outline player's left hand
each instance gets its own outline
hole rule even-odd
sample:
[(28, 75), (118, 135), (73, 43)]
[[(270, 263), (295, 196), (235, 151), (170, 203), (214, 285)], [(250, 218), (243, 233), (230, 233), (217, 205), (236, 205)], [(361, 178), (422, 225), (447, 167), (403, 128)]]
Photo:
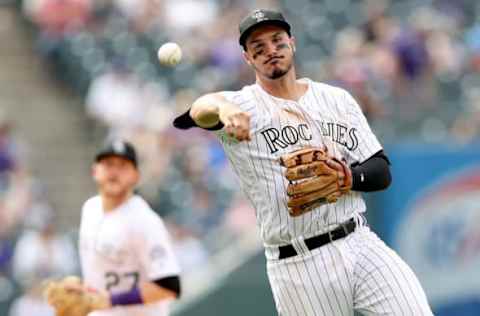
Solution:
[(298, 216), (310, 211), (317, 207), (327, 203), (335, 203), (342, 195), (347, 193), (351, 189), (352, 183), (352, 177), (350, 169), (345, 163), (338, 159), (330, 156), (326, 148), (310, 147), (301, 149), (282, 155), (280, 159), (280, 164), (286, 168), (285, 173), (285, 177), (288, 182), (286, 192), (288, 196), (287, 202), (290, 216)]
[(44, 296), (46, 300), (55, 310), (57, 316), (85, 316), (92, 311), (100, 309), (110, 308), (109, 297), (102, 293), (87, 289), (82, 283), (80, 278), (74, 276), (70, 276), (58, 281), (52, 281), (46, 284), (44, 291)]
[(327, 160), (326, 159), (326, 164), (330, 167), (334, 169), (338, 172), (338, 174), (340, 189), (342, 192), (346, 192), (350, 190), (352, 186), (352, 173), (350, 167), (349, 167), (344, 159), (340, 160), (335, 158), (331, 158)]
[(107, 309), (112, 307), (111, 304), (110, 295), (107, 291), (103, 290), (99, 290), (87, 287), (85, 287), (84, 290), (89, 296), (91, 300), (92, 309), (94, 310), (98, 310)]

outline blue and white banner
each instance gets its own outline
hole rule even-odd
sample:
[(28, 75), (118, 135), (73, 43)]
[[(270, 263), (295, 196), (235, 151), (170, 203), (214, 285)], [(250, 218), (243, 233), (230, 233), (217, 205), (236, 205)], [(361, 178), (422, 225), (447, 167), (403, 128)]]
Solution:
[(461, 316), (480, 315), (480, 149), (476, 147), (453, 151), (449, 149), (439, 147), (423, 148), (403, 146), (388, 150), (392, 163), (393, 184), (380, 198), (378, 227), (382, 236), (413, 269), (419, 278), (435, 311), (436, 316)]

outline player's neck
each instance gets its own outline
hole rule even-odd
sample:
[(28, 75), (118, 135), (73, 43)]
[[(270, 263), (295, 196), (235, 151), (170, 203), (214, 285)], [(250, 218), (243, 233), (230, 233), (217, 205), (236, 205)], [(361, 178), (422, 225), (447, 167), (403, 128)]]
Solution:
[(117, 196), (108, 196), (104, 194), (102, 195), (101, 196), (103, 211), (106, 213), (112, 212), (124, 203), (132, 196), (132, 192), (127, 192), (126, 194)]
[(297, 82), (296, 73), (293, 67), (289, 72), (282, 77), (274, 80), (257, 76), (257, 82), (266, 92), (275, 97), (284, 99), (289, 100), (298, 101), (305, 93), (308, 87), (308, 86), (301, 84)]

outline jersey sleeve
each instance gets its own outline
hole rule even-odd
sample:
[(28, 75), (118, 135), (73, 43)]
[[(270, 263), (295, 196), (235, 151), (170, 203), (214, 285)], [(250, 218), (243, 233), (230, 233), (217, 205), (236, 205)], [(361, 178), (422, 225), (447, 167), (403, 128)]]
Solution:
[(86, 272), (87, 274), (86, 267), (86, 255), (85, 245), (87, 241), (86, 238), (85, 233), (86, 227), (85, 220), (86, 222), (86, 217), (85, 213), (86, 203), (82, 206), (81, 215), (81, 219), (79, 229), (78, 245), (77, 243), (79, 254), (81, 275), (85, 278)]
[(347, 114), (350, 126), (352, 126), (349, 137), (354, 140), (350, 148), (348, 148), (348, 154), (351, 161), (348, 162), (352, 163), (357, 162), (361, 163), (372, 156), (383, 148), (375, 135), (372, 131), (359, 105), (353, 97), (347, 92), (344, 93), (345, 101), (347, 105)]
[(180, 269), (175, 255), (174, 254), (170, 236), (161, 218), (151, 211), (151, 215), (145, 217), (143, 222), (137, 232), (138, 237), (136, 246), (138, 258), (141, 266), (149, 280), (157, 280), (166, 277), (179, 275)]
[[(194, 127), (200, 127), (196, 123), (191, 117), (190, 112), (191, 107), (189, 107), (187, 111), (176, 117), (173, 122), (173, 126), (179, 129), (188, 129)], [(222, 91), (215, 93), (222, 96), (230, 102), (239, 105), (243, 109), (242, 105), (245, 103), (242, 99), (244, 98), (242, 96), (246, 90), (245, 88), (239, 91)], [(223, 130), (223, 123), (218, 121), (218, 124), (212, 127), (208, 128), (203, 128), (209, 130), (214, 131)]]
[(252, 102), (253, 98), (250, 87), (245, 87), (241, 90), (237, 91), (223, 91), (218, 93), (225, 98), (228, 101), (236, 105), (242, 110), (250, 113), (253, 114), (253, 109), (256, 107), (254, 107)]

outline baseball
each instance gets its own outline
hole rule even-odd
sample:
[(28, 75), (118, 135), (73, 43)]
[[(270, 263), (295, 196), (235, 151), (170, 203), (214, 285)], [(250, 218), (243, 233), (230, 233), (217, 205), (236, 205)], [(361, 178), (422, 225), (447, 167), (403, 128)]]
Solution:
[(169, 42), (164, 44), (159, 48), (158, 53), (158, 58), (161, 64), (167, 66), (171, 66), (169, 67), (176, 66), (181, 60), (182, 56), (182, 52), (180, 47), (177, 43)]

